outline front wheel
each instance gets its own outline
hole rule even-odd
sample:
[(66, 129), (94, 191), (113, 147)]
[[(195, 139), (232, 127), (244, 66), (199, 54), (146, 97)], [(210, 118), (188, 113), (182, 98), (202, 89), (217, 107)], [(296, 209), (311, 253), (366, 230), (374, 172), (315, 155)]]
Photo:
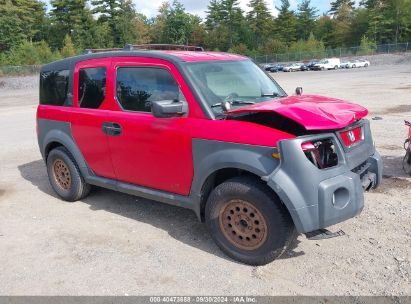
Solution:
[(217, 186), (210, 195), (207, 202), (205, 213), (206, 223), (214, 240), (221, 250), (233, 259), (249, 265), (265, 265), (283, 254), (296, 237), (296, 231), (288, 211), (275, 195), (259, 181), (248, 177), (236, 177)]

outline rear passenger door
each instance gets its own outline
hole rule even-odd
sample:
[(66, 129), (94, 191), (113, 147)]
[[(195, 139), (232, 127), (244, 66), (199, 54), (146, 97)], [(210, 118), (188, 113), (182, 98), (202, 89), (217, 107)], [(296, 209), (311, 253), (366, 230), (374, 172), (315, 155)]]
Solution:
[(111, 161), (109, 152), (108, 139), (106, 134), (103, 130), (104, 124), (109, 121), (110, 103), (109, 95), (112, 90), (112, 86), (108, 80), (109, 70), (111, 62), (110, 59), (86, 60), (75, 65), (74, 78), (73, 107), (73, 117), (72, 130), (74, 138), (87, 163), (96, 175), (109, 178), (116, 178)]

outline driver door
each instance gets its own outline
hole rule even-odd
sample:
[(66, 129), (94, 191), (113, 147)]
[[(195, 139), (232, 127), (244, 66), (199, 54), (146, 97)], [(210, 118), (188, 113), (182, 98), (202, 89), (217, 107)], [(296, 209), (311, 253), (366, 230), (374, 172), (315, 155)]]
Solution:
[(136, 63), (112, 62), (112, 68), (115, 72), (115, 97), (119, 110), (111, 112), (110, 121), (121, 129), (120, 133), (109, 137), (109, 145), (111, 153), (111, 157), (117, 180), (154, 189), (185, 195), (189, 195), (193, 174), (192, 151), (192, 140), (188, 128), (189, 117), (180, 117), (158, 118), (154, 117), (151, 112), (151, 102), (161, 100), (185, 100), (178, 83), (172, 75), (171, 65), (165, 64), (151, 63), (146, 59), (144, 63)]

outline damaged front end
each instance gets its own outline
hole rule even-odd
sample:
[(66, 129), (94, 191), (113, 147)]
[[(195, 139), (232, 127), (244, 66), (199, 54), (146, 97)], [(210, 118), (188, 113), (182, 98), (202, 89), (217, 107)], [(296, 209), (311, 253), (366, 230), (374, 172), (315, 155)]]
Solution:
[[(382, 159), (374, 147), (368, 120), (362, 120), (347, 128), (331, 132), (326, 132), (299, 136), (294, 139), (279, 141), (278, 146), (280, 165), (269, 175), (262, 178), (278, 195), (287, 207), (299, 232), (309, 232), (327, 227), (355, 216), (363, 209), (364, 201), (363, 191), (378, 186), (382, 178)], [(355, 145), (346, 145), (341, 134), (359, 127), (362, 133), (361, 138)]]
[(364, 190), (375, 188), (380, 184), (382, 177), (382, 160), (373, 143), (369, 122), (362, 118), (367, 115), (367, 110), (360, 106), (332, 98), (313, 96), (293, 96), (240, 108), (229, 112), (227, 119), (234, 119), (254, 123), (294, 135), (295, 138), (278, 141), (275, 156), (279, 160), (279, 164), (271, 174), (262, 178), (277, 194), (288, 209), (299, 232), (303, 233), (315, 231), (348, 219), (360, 213), (364, 205)]

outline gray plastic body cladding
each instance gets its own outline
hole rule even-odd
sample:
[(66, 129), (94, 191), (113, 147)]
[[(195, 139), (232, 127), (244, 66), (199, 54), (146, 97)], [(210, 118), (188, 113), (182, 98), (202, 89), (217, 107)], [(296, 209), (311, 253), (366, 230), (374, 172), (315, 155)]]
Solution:
[(226, 168), (234, 168), (247, 171), (261, 177), (269, 174), (278, 166), (279, 162), (270, 155), (275, 151), (273, 147), (260, 146), (225, 142), (211, 140), (197, 139), (193, 139), (192, 144), (194, 172), (194, 176), (191, 190), (191, 194), (200, 195), (203, 184), (210, 175), (218, 170)]
[[(369, 170), (379, 176), (379, 183), (382, 173), (382, 162), (378, 154), (373, 147), (371, 138), (366, 138), (364, 142), (349, 151), (345, 151), (336, 135), (331, 133), (311, 136), (305, 136), (290, 140), (279, 141), (279, 149), (281, 156), (280, 166), (269, 176), (264, 177), (268, 184), (279, 196), (287, 207), (299, 232), (308, 232), (329, 226), (353, 217), (363, 209), (364, 201), (362, 185), (359, 175), (350, 171), (358, 165), (368, 161), (371, 165)], [(313, 141), (327, 138), (333, 140), (339, 160), (338, 165), (334, 167), (320, 170), (308, 160), (301, 148), (302, 142)], [(342, 196), (347, 195), (345, 203), (340, 206), (334, 195), (335, 191), (340, 189)], [(368, 123), (363, 126), (367, 129)]]
[(58, 121), (46, 119), (38, 119), (37, 121), (39, 130), (38, 139), (39, 148), (43, 158), (46, 162), (46, 149), (49, 144), (53, 142), (57, 142), (67, 148), (74, 158), (83, 176), (86, 177), (89, 175), (89, 168), (72, 135), (71, 126), (69, 122)]
[(196, 213), (201, 220), (201, 202), (202, 188), (209, 176), (221, 169), (232, 168), (244, 170), (252, 173), (260, 177), (270, 174), (280, 163), (270, 155), (275, 151), (273, 147), (260, 146), (243, 144), (225, 142), (201, 139), (192, 139), (192, 145), (193, 157), (194, 175), (191, 189), (190, 196), (195, 203)]
[(87, 183), (113, 190), (125, 193), (142, 197), (153, 200), (194, 210), (199, 215), (199, 207), (194, 206), (195, 201), (191, 197), (178, 195), (171, 193), (161, 191), (121, 182), (111, 179), (95, 176), (94, 174), (89, 168), (82, 154), (78, 148), (72, 136), (71, 127), (70, 123), (66, 122), (44, 119), (38, 119), (38, 126), (39, 130), (38, 143), (43, 158), (46, 162), (46, 149), (48, 145), (53, 142), (56, 142), (64, 146), (73, 156), (81, 172)]
[(376, 174), (377, 178), (376, 183), (373, 187), (374, 188), (378, 187), (381, 183), (382, 182), (383, 170), (383, 161), (378, 151), (375, 150), (375, 152), (368, 160), (368, 161), (370, 164), (370, 171)]

